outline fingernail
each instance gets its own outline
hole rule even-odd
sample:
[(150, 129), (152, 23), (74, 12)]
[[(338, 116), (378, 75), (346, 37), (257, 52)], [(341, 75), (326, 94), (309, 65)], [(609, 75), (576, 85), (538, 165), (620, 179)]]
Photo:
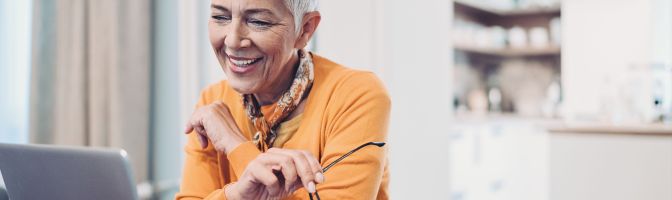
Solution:
[(307, 188), (310, 193), (315, 193), (316, 189), (315, 183), (311, 181), (311, 182), (308, 183), (308, 188)]
[(316, 180), (318, 183), (323, 183), (325, 179), (324, 175), (323, 174), (318, 172), (318, 173), (315, 174)]

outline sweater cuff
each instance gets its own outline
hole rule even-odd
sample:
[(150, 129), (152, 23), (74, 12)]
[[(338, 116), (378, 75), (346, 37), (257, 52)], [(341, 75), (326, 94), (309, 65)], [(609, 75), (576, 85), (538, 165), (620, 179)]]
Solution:
[(213, 199), (220, 200), (226, 200), (228, 199), (226, 195), (226, 188), (233, 183), (228, 183), (230, 184), (227, 184), (223, 187), (220, 189), (214, 191), (204, 198), (202, 199), (205, 200), (215, 200)]
[(211, 193), (206, 197), (203, 199), (206, 200), (214, 199), (221, 200), (227, 200), (226, 194), (225, 193), (225, 189), (219, 189)]
[(228, 160), (229, 160), (234, 172), (239, 179), (245, 170), (248, 164), (257, 157), (261, 153), (253, 142), (248, 141), (239, 145), (232, 151), (227, 156)]

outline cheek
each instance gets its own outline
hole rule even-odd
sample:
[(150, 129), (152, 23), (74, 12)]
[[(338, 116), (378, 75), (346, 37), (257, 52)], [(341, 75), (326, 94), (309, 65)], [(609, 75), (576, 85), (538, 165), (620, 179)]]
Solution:
[(287, 62), (291, 55), (293, 50), (293, 39), (291, 38), (291, 34), (282, 35), (279, 33), (270, 32), (272, 33), (260, 34), (254, 38), (256, 38), (255, 43), (259, 50), (268, 56), (269, 60), (269, 67), (274, 68), (280, 68)]
[(291, 56), (292, 50), (291, 46), (285, 45), (286, 38), (272, 37), (268, 37), (262, 50), (269, 58), (266, 71), (270, 76), (275, 77), (281, 74), (285, 67)]
[(293, 31), (289, 29), (289, 26), (277, 26), (265, 31), (254, 33), (259, 48), (266, 53), (271, 54), (281, 54), (283, 53), (288, 54), (294, 46), (292, 43), (295, 41)]
[[(221, 49), (223, 47), (224, 43), (225, 34), (221, 27), (219, 27), (211, 22), (209, 24), (209, 39), (212, 46), (215, 50)], [(215, 52), (218, 53), (218, 51)]]

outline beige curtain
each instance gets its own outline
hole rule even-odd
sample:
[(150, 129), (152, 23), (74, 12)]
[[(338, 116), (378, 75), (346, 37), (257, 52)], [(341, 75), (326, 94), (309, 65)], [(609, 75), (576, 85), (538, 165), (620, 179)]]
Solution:
[(30, 123), (30, 138), (33, 143), (124, 148), (129, 154), (137, 182), (148, 180), (149, 145), (150, 59), (150, 21), (151, 15), (150, 0), (34, 0), (33, 48), (31, 82)]

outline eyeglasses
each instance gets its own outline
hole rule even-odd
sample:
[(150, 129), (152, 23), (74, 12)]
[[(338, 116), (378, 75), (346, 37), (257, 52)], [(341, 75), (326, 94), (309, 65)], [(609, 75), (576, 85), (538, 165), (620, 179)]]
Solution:
[[(323, 168), (323, 173), (325, 173), (333, 166), (345, 158), (349, 156), (359, 150), (365, 147), (370, 145), (374, 145), (379, 147), (383, 147), (386, 143), (382, 142), (370, 142), (363, 144), (345, 154), (336, 160), (330, 163), (330, 164)], [(316, 193), (314, 193), (317, 200), (320, 200), (320, 197), (317, 191), (314, 192)], [(310, 200), (313, 200), (313, 195), (312, 193), (308, 193)]]

